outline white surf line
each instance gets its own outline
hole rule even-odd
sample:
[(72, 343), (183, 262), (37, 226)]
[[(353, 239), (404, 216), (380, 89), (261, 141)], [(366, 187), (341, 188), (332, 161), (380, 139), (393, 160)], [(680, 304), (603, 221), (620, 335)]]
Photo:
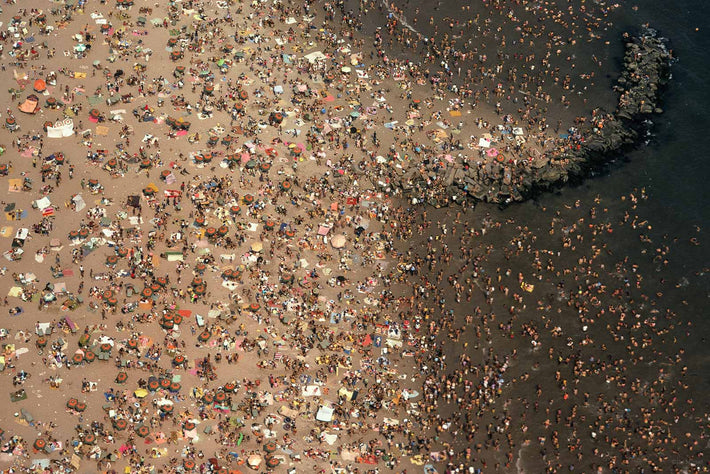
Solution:
[(392, 10), (386, 0), (380, 0), (380, 2), (389, 13), (394, 17), (405, 27), (411, 31), (415, 33), (420, 37), (423, 37), (423, 35), (413, 27), (409, 24), (404, 16), (396, 13)]

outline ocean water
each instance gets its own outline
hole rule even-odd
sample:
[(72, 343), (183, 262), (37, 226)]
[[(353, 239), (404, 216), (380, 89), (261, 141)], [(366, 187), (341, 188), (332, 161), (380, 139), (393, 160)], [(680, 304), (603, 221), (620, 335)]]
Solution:
[[(576, 186), (541, 195), (536, 200), (502, 209), (484, 204), (463, 216), (476, 228), (487, 215), (495, 222), (513, 222), (541, 236), (537, 244), (562, 253), (559, 261), (572, 268), (579, 253), (565, 256), (566, 250), (545, 235), (554, 217), (570, 222), (589, 221), (591, 207), (608, 222), (619, 223), (628, 214), (629, 224), (616, 227), (615, 235), (602, 238), (610, 265), (626, 259), (643, 278), (641, 298), (649, 297), (649, 302), (639, 301), (635, 293), (624, 301), (642, 317), (662, 313), (670, 331), (664, 336), (652, 337), (647, 357), (629, 367), (625, 374), (629, 380), (638, 379), (640, 384), (656, 384), (660, 365), (675, 378), (681, 369), (685, 371), (683, 396), (687, 405), (678, 411), (690, 423), (683, 425), (691, 438), (699, 440), (699, 450), (710, 450), (701, 419), (706, 426), (710, 407), (704, 394), (710, 389), (710, 346), (707, 339), (710, 329), (708, 306), (710, 262), (707, 238), (710, 162), (707, 142), (710, 100), (706, 82), (710, 74), (710, 36), (706, 33), (710, 12), (702, 0), (661, 1), (649, 0), (642, 2), (625, 2), (617, 8), (597, 2), (587, 2), (592, 15), (595, 7), (609, 12), (598, 41), (580, 42), (576, 48), (563, 47), (563, 56), (573, 54), (580, 71), (600, 60), (604, 65), (597, 73), (595, 87), (587, 96), (587, 104), (573, 98), (572, 108), (593, 107), (598, 103), (608, 109), (614, 97), (611, 87), (617, 75), (623, 52), (620, 34), (638, 32), (645, 23), (667, 38), (676, 60), (672, 67), (672, 80), (664, 92), (661, 105), (665, 113), (653, 117), (653, 132), (634, 150), (614, 158), (608, 169)], [(379, 5), (384, 15), (394, 6), (403, 12), (402, 20), (425, 36), (431, 34), (428, 16), (434, 17), (433, 25), (447, 23), (449, 18), (463, 18), (460, 1), (399, 0)], [(513, 465), (501, 466), (495, 472), (543, 472), (547, 462), (566, 470), (578, 461), (569, 453), (561, 453), (556, 460), (548, 446), (541, 450), (534, 442), (550, 433), (533, 425), (541, 415), (528, 413), (530, 429), (525, 436), (513, 437), (532, 439), (534, 443), (517, 451)], [(575, 466), (578, 472), (592, 472), (590, 465), (604, 466), (603, 473), (612, 469), (650, 469), (650, 465), (642, 455), (622, 467), (614, 449), (592, 441), (582, 425), (569, 438), (581, 437), (585, 460)], [(518, 359), (508, 375), (536, 372), (540, 384), (556, 370), (555, 364), (532, 365), (536, 356), (517, 341), (497, 350), (499, 354), (517, 348), (524, 357)], [(582, 355), (630, 360), (626, 344), (612, 341), (602, 324), (588, 332), (597, 343), (606, 342), (604, 350), (593, 347), (583, 348)], [(642, 396), (622, 405), (636, 431), (618, 435), (642, 446), (638, 416), (650, 403)], [(671, 465), (689, 472), (695, 471), (687, 450), (678, 455), (670, 454), (659, 472), (672, 472)], [(514, 233), (509, 230), (497, 235), (490, 234), (479, 238), (479, 245), (505, 246)], [(512, 399), (533, 398), (534, 384), (521, 384), (512, 395)], [(490, 272), (507, 261), (500, 256), (493, 255), (484, 269)], [(576, 339), (580, 337), (579, 328), (572, 322), (562, 327)], [(454, 358), (464, 349), (448, 342), (446, 353)], [(371, 34), (382, 21), (366, 21), (364, 31)], [(521, 311), (521, 317), (537, 323), (538, 313)], [(565, 342), (542, 336), (544, 348)], [(481, 418), (480, 426), (501, 421), (499, 417)], [(564, 315), (567, 310), (563, 301), (551, 303)], [(553, 404), (553, 413), (559, 407), (567, 417), (569, 406)], [(581, 254), (590, 250), (588, 242), (579, 244)], [(469, 444), (481, 442), (486, 436), (477, 434)], [(453, 307), (458, 314), (469, 310), (465, 305)], [(599, 278), (613, 284), (612, 272)], [(468, 443), (460, 440), (453, 445), (462, 450)], [(560, 116), (570, 117), (569, 109), (560, 109)], [(443, 210), (433, 215), (444, 220), (447, 214)], [(519, 417), (524, 410), (513, 408), (510, 412)], [(588, 454), (592, 447), (601, 448), (597, 454)], [(482, 469), (478, 459), (471, 464)], [(677, 355), (676, 364), (668, 361)], [(585, 2), (573, 1), (576, 7)], [(544, 2), (527, 2), (539, 6)]]

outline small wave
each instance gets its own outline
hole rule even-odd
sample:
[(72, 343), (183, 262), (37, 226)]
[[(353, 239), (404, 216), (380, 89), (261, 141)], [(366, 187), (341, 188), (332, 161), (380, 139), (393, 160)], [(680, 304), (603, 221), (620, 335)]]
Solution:
[(391, 15), (398, 20), (399, 23), (403, 26), (419, 36), (420, 38), (425, 36), (408, 23), (407, 19), (403, 15), (396, 12), (392, 10), (386, 0), (380, 0), (381, 4), (387, 11)]

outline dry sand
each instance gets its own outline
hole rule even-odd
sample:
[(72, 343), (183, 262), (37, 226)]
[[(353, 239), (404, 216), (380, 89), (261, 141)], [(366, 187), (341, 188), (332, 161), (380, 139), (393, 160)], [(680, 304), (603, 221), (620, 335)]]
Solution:
[[(262, 444), (270, 438), (277, 443), (278, 470), (327, 468), (330, 461), (346, 465), (375, 452), (381, 441), (368, 445), (358, 442), (383, 424), (384, 414), (393, 419), (407, 418), (402, 391), (410, 377), (396, 347), (388, 368), (374, 361), (383, 350), (371, 347), (370, 335), (378, 333), (385, 338), (394, 317), (378, 310), (383, 274), (389, 272), (384, 227), (392, 231), (386, 193), (372, 188), (374, 179), (360, 178), (356, 164), (367, 155), (350, 140), (349, 149), (325, 136), (319, 151), (307, 145), (306, 134), (324, 123), (325, 115), (306, 122), (306, 108), (327, 108), (327, 117), (352, 118), (351, 111), (363, 114), (352, 126), (378, 131), (382, 151), (390, 145), (383, 122), (408, 120), (408, 101), (396, 91), (408, 88), (428, 100), (425, 87), (370, 76), (357, 80), (355, 49), (339, 52), (332, 83), (302, 56), (317, 51), (334, 54), (333, 46), (303, 38), (307, 23), (300, 10), (277, 12), (266, 6), (233, 5), (226, 9), (206, 1), (204, 19), (232, 15), (232, 24), (220, 23), (218, 37), (190, 37), (194, 26), (207, 24), (184, 2), (176, 6), (177, 21), (165, 28), (150, 21), (168, 16), (167, 7), (141, 2), (126, 10), (92, 1), (85, 10), (54, 4), (3, 4), (6, 27), (15, 23), (21, 44), (14, 51), (37, 56), (20, 66), (9, 55), (12, 40), (4, 42), (3, 93), (9, 105), (1, 120), (13, 115), (21, 129), (1, 131), (9, 175), (3, 178), (3, 206), (12, 202), (23, 218), (3, 223), (3, 251), (10, 250), (16, 230), (29, 228), (21, 259), (4, 261), (3, 296), (22, 289), (28, 300), (8, 295), (6, 309), (22, 307), (22, 314), (5, 316), (5, 403), (0, 413), (5, 442), (0, 467), (27, 466), (47, 458), (77, 472), (116, 471), (140, 472), (139, 465), (174, 470), (189, 458), (200, 464), (213, 457), (219, 466), (235, 469), (253, 452), (264, 453)], [(369, 417), (346, 401), (335, 424), (314, 422), (319, 405), (336, 403), (345, 376), (351, 374), (360, 398), (386, 407)], [(179, 396), (162, 389), (138, 399), (133, 393), (152, 376), (180, 377)], [(161, 277), (169, 278), (169, 285), (132, 312), (122, 313), (121, 307), (139, 300), (126, 292), (130, 284), (138, 292)], [(98, 354), (101, 340), (112, 345), (109, 359), (72, 364), (83, 333)], [(47, 79), (51, 70), (57, 78), (39, 98), (39, 111), (32, 116), (17, 109), (31, 93), (35, 79)], [(231, 381), (240, 387), (231, 398), (235, 410), (216, 410), (199, 392), (215, 393)], [(47, 138), (43, 123), (71, 118), (78, 134), (64, 138)], [(208, 81), (214, 85), (213, 117), (199, 120), (197, 103)], [(33, 203), (45, 196), (50, 200), (48, 236), (32, 231), (44, 216)], [(214, 363), (222, 343), (221, 362), (215, 363), (216, 380), (202, 378), (195, 367), (208, 355)], [(186, 317), (169, 334), (158, 323), (169, 307)], [(246, 91), (245, 115), (231, 121), (229, 112), (239, 91)], [(46, 347), (40, 351), (35, 325), (47, 322), (54, 328)], [(205, 279), (207, 294), (192, 301), (188, 293), (194, 276)], [(169, 134), (168, 117), (191, 121), (188, 134)], [(223, 270), (244, 266), (242, 277), (230, 288), (223, 286)], [(223, 239), (205, 239), (206, 228), (227, 225), (231, 246)], [(183, 57), (173, 62), (166, 46), (170, 38), (180, 38)], [(40, 7), (53, 31), (41, 34), (32, 6)], [(275, 60), (288, 53), (290, 65), (276, 63), (269, 78), (258, 64)], [(184, 269), (165, 258), (165, 251), (184, 251)], [(266, 122), (271, 111), (284, 112), (282, 131)], [(157, 400), (174, 402), (173, 414), (161, 420)], [(88, 406), (82, 414), (66, 408), (72, 397)], [(127, 196), (140, 196), (140, 221), (134, 208), (126, 206)], [(257, 413), (244, 404), (245, 394), (263, 402)], [(346, 247), (336, 251), (327, 240), (342, 233)], [(80, 193), (87, 205), (79, 213), (72, 208), (72, 198)], [(192, 106), (191, 114), (170, 102), (180, 95)], [(209, 165), (196, 164), (195, 154), (216, 153)], [(423, 109), (428, 113), (449, 106), (443, 97)], [(229, 152), (236, 153), (238, 164), (231, 168), (220, 165)], [(82, 57), (75, 49), (91, 34), (90, 51)], [(181, 89), (173, 72), (178, 64), (187, 68)], [(246, 160), (272, 164), (270, 170), (248, 169)], [(131, 112), (142, 114), (148, 107), (156, 121), (140, 122)], [(10, 393), (23, 388), (28, 399), (10, 403)], [(119, 69), (123, 70), (119, 92), (108, 91)], [(287, 432), (282, 407), (297, 413)], [(57, 289), (56, 300), (41, 306), (39, 297), (51, 296), (50, 283)], [(14, 388), (10, 379), (23, 370), (29, 378)], [(113, 267), (106, 262), (119, 249), (128, 251)], [(33, 180), (30, 191), (12, 189), (25, 178)], [(232, 66), (221, 72), (214, 59), (227, 57)], [(198, 335), (205, 329), (212, 331), (209, 343), (199, 344)], [(91, 229), (87, 238), (70, 239), (70, 232)], [(297, 158), (284, 141), (305, 146)], [(74, 309), (61, 308), (71, 297), (83, 299)], [(91, 122), (88, 111), (95, 108), (101, 113), (101, 123)], [(106, 99), (127, 94), (133, 97), (109, 106)], [(179, 190), (179, 208), (163, 193)], [(318, 387), (321, 396), (302, 395), (305, 386)], [(295, 83), (304, 84), (311, 95), (293, 93)], [(152, 183), (158, 199), (148, 199), (143, 190)], [(147, 439), (136, 435), (141, 424), (151, 428)], [(183, 238), (170, 248), (166, 242), (180, 230)], [(405, 338), (392, 332), (389, 342), (398, 347)], [(173, 365), (174, 354), (186, 357), (184, 368)], [(32, 447), (39, 438), (49, 446), (44, 453)], [(115, 292), (115, 306), (101, 296), (108, 290)], [(268, 13), (277, 21), (273, 31), (264, 24)], [(22, 285), (20, 275), (30, 271), (36, 278)], [(235, 138), (229, 151), (221, 140), (226, 134)], [(61, 103), (58, 109), (46, 107), (49, 96)], [(150, 367), (149, 353), (160, 350), (160, 357)], [(138, 156), (141, 151), (151, 166), (142, 169)], [(208, 149), (209, 135), (220, 137), (217, 145)], [(149, 148), (145, 135), (152, 135), (160, 141)], [(101, 17), (111, 28), (106, 34), (100, 32)], [(197, 423), (194, 433), (184, 428), (190, 419)], [(207, 258), (204, 272), (197, 271), (197, 261)], [(214, 82), (198, 75), (204, 69), (214, 76)], [(203, 227), (194, 224), (198, 213), (206, 219)], [(228, 212), (232, 205), (242, 206), (238, 216)], [(283, 85), (284, 94), (273, 94), (273, 85)], [(197, 314), (203, 317), (207, 327), (197, 328)], [(121, 371), (128, 375), (125, 384), (116, 383)], [(225, 360), (232, 353), (240, 358), (232, 365)], [(139, 350), (127, 349), (129, 341), (138, 341)], [(63, 165), (47, 157), (63, 154)], [(137, 25), (139, 15), (149, 20), (145, 27)], [(98, 180), (98, 191), (91, 192), (90, 180)], [(235, 32), (246, 41), (237, 44), (231, 35)], [(330, 134), (346, 139), (342, 128)], [(266, 223), (273, 220), (277, 228), (266, 231)], [(244, 347), (261, 342), (265, 350)], [(260, 252), (250, 251), (257, 242), (264, 246)], [(340, 66), (350, 66), (351, 72), (339, 74)], [(132, 361), (127, 368), (119, 367), (121, 359)], [(160, 176), (170, 171), (170, 185)], [(135, 64), (146, 65), (144, 77)], [(71, 333), (65, 318), (77, 326)], [(342, 158), (355, 154), (352, 165)], [(284, 283), (290, 272), (296, 281)], [(298, 138), (287, 132), (300, 129)], [(364, 228), (359, 240), (354, 230)], [(267, 433), (265, 422), (275, 423)]]

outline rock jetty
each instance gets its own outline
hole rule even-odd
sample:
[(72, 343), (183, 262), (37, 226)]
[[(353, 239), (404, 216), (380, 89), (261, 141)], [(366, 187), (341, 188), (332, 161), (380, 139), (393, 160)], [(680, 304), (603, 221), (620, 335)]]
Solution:
[(637, 36), (624, 35), (625, 51), (622, 71), (615, 89), (619, 94), (618, 104), (614, 113), (595, 113), (588, 131), (583, 132), (572, 129), (570, 136), (558, 140), (554, 149), (539, 157), (526, 160), (478, 160), (459, 156), (454, 166), (443, 168), (432, 165), (418, 168), (388, 183), (394, 193), (409, 197), (415, 202), (425, 202), (437, 206), (444, 206), (456, 202), (487, 202), (505, 204), (524, 201), (540, 193), (570, 183), (578, 182), (610, 162), (621, 152), (639, 144), (652, 124), (649, 117), (662, 112), (659, 103), (661, 93), (670, 78), (671, 53), (667, 47), (665, 39), (658, 37), (654, 30), (646, 29)]

